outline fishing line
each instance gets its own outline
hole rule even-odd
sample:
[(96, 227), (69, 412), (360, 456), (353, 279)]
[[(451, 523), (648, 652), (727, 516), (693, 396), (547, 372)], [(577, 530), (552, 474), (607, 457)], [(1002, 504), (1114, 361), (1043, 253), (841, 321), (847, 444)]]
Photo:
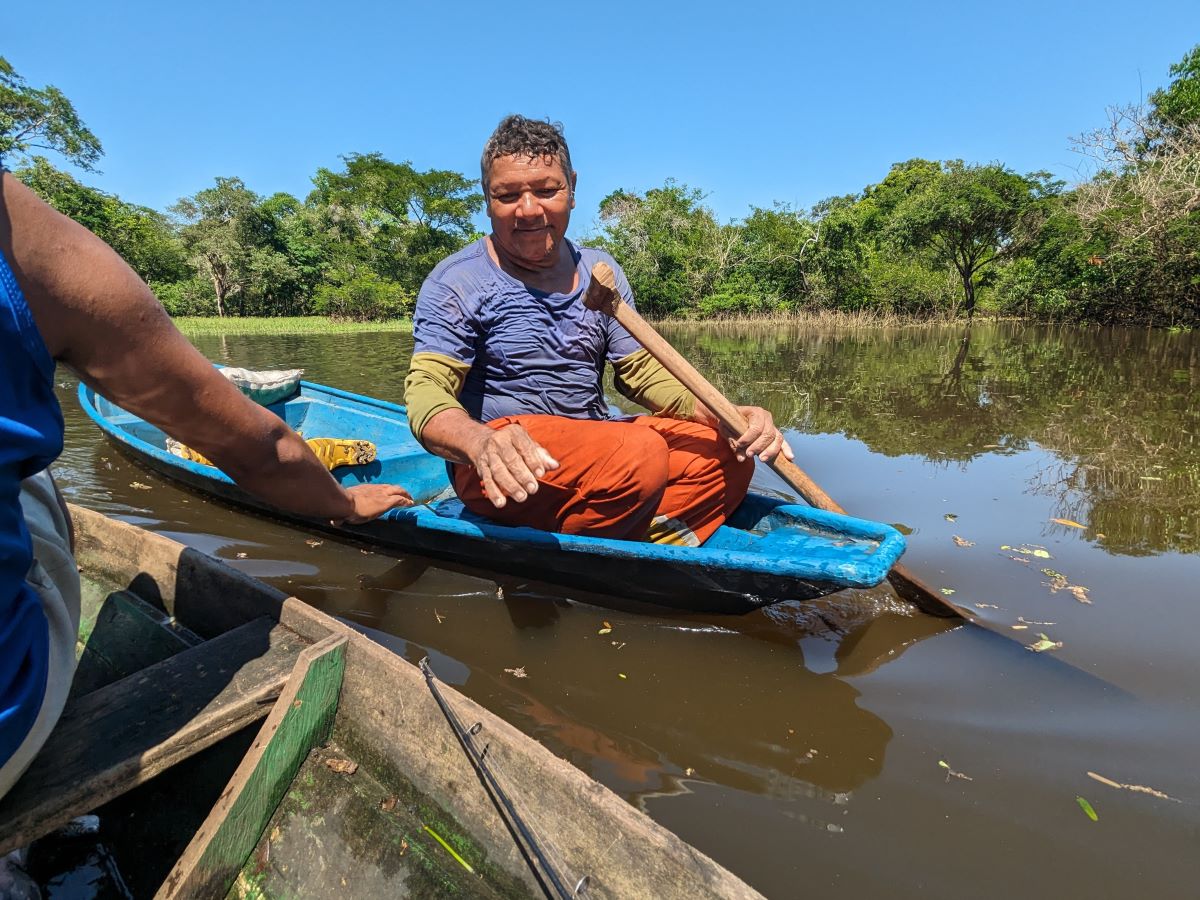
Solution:
[(433, 696), (471, 762), (501, 818), (542, 891), (549, 900), (569, 900), (584, 892), (590, 879), (586, 874), (571, 891), (564, 884), (556, 869), (547, 858), (531, 831), (518, 814), (512, 802), (500, 787), (492, 773), (486, 758), (490, 744), (486, 745), (482, 752), (477, 749), (473, 739), (482, 729), (482, 723), (476, 723), (469, 729), (464, 728), (436, 685), (436, 678), (426, 657), (420, 661), (420, 667)]

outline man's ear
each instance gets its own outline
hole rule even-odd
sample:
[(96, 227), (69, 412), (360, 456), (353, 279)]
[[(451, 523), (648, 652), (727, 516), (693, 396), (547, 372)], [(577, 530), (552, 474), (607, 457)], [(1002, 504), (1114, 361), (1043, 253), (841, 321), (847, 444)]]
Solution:
[(577, 172), (573, 171), (570, 177), (570, 189), (569, 193), (570, 201), (570, 208), (575, 209), (575, 194), (577, 182)]

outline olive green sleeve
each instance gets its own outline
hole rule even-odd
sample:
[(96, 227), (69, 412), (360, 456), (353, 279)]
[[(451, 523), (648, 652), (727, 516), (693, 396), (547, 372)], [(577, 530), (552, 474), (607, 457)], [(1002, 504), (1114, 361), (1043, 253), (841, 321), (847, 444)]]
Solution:
[(457, 400), (471, 366), (438, 353), (422, 352), (413, 355), (408, 374), (405, 380), (405, 400), (411, 431), (419, 442), (425, 426), (435, 414), (450, 408), (465, 409)]
[(624, 396), (663, 417), (688, 420), (694, 415), (696, 402), (694, 396), (645, 349), (640, 349), (613, 363), (615, 386)]

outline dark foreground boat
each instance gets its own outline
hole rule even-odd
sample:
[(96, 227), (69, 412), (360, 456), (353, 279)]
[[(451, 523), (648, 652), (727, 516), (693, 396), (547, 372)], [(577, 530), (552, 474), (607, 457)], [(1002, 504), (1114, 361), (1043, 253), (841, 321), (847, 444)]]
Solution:
[[(573, 536), (497, 525), (470, 513), (453, 495), (444, 461), (428, 453), (411, 435), (404, 407), (304, 381), (295, 397), (268, 407), (305, 436), (372, 440), (379, 452), (375, 463), (335, 468), (334, 475), (344, 484), (387, 482), (404, 486), (421, 505), (405, 510), (394, 510), (370, 525), (338, 528), (304, 519), (309, 528), (336, 532), (392, 550), (411, 552), (610, 595), (696, 611), (739, 613), (776, 601), (810, 599), (850, 587), (871, 587), (881, 582), (904, 549), (904, 538), (891, 526), (827, 512), (751, 493), (726, 524), (699, 548)], [(283, 517), (294, 519), (249, 497), (219, 470), (168, 453), (163, 432), (81, 385), (78, 396), (84, 409), (108, 436), (147, 466), (202, 491)]]
[[(98, 811), (102, 836), (134, 896), (183, 897), (574, 897), (759, 897), (753, 889), (533, 740), (353, 629), (193, 549), (87, 510), (73, 507), (84, 599), (80, 665), (67, 710), (38, 759), (0, 804), (0, 857), (85, 812)], [(478, 766), (465, 749), (487, 747)]]

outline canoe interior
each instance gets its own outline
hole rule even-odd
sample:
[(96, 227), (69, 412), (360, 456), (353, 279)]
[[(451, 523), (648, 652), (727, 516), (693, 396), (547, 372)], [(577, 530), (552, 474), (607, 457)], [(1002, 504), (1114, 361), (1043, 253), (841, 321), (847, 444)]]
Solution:
[[(376, 443), (378, 459), (369, 465), (335, 468), (333, 475), (345, 485), (380, 481), (404, 486), (420, 504), (412, 509), (392, 511), (376, 522), (353, 528), (331, 528), (324, 523), (306, 522), (306, 527), (335, 532), (393, 550), (412, 552), (624, 598), (697, 611), (739, 613), (782, 600), (808, 600), (845, 588), (865, 588), (880, 584), (904, 549), (904, 539), (893, 527), (879, 523), (831, 513), (753, 493), (700, 549), (573, 536), (497, 525), (469, 512), (453, 495), (444, 461), (427, 453), (412, 437), (403, 407), (303, 381), (299, 395), (269, 408), (307, 438), (327, 437), (363, 439)], [(220, 471), (166, 453), (164, 433), (81, 385), (80, 404), (107, 434), (142, 463), (202, 491), (287, 518), (296, 518), (267, 508), (241, 491)]]
[[(100, 704), (117, 727), (83, 735), (36, 772), (37, 764), (0, 803), (0, 854), (92, 809), (101, 816), (101, 841), (111, 849), (134, 896), (202, 896), (287, 897), (467, 896), (510, 897), (537, 895), (536, 883), (416, 667), (335, 620), (188, 547), (73, 506), (84, 593), (78, 688), (53, 738), (99, 698), (114, 696), (115, 703)], [(589, 896), (758, 897), (752, 888), (542, 747), (444, 684), (442, 694), (463, 723), (476, 723), (490, 746), (489, 758), (527, 818), (573, 876), (589, 875)], [(277, 800), (253, 810), (245, 805), (248, 763), (270, 761), (285, 729), (271, 726), (309, 709), (315, 694), (304, 692), (315, 671), (336, 671), (340, 687), (329, 733), (299, 759)], [(217, 835), (230, 827), (247, 841), (223, 888), (215, 889), (209, 873), (231, 862)], [(184, 720), (165, 734), (147, 696)], [(306, 679), (297, 680), (304, 659), (336, 660), (337, 668), (308, 666)], [(116, 749), (131, 756), (132, 768), (105, 763)], [(161, 766), (166, 746), (186, 753)], [(330, 768), (329, 760), (356, 764), (353, 773)], [(232, 696), (238, 717), (213, 699)], [(202, 750), (192, 746), (204, 719)], [(234, 725), (224, 731), (215, 724), (222, 716)], [(44, 811), (32, 824), (26, 811)]]

